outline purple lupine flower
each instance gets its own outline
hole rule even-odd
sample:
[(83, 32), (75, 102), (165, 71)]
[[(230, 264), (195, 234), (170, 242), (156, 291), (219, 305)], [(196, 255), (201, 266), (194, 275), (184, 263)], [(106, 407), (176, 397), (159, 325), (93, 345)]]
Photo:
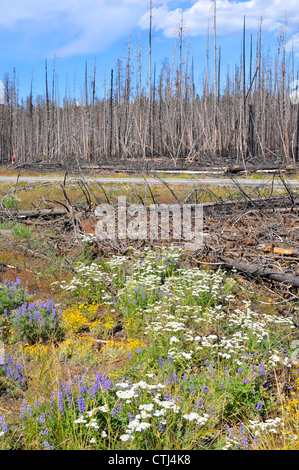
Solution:
[(39, 311), (35, 310), (34, 313), (34, 320), (38, 323), (40, 323), (41, 317), (41, 315)]
[(37, 422), (41, 424), (45, 424), (46, 420), (46, 417), (44, 412), (42, 413), (41, 414), (41, 415), (37, 417)]
[(209, 391), (208, 387), (204, 385), (202, 386), (201, 387), (201, 388), (206, 395)]
[(8, 425), (6, 421), (5, 416), (6, 415), (2, 414), (0, 416), (0, 425), (2, 425), (2, 432), (5, 433), (8, 431)]
[(12, 365), (13, 361), (12, 362), (12, 358), (9, 353), (8, 353), (6, 357), (7, 357), (8, 363), (8, 365)]
[(58, 407), (61, 414), (62, 415), (64, 415), (65, 411), (64, 403), (63, 394), (61, 390), (58, 390), (57, 395), (58, 403)]
[(47, 442), (49, 441), (45, 441), (44, 440), (43, 445), (46, 450), (51, 450), (54, 448)]
[(13, 374), (13, 368), (11, 367), (7, 367), (6, 370), (6, 378), (8, 378), (12, 376)]
[(233, 428), (230, 428), (226, 423), (224, 426), (227, 430), (228, 434), (228, 438), (231, 439), (234, 437), (234, 432)]
[(160, 429), (159, 427), (159, 432), (162, 434), (165, 432), (166, 428), (164, 424), (161, 424)]
[(94, 399), (96, 394), (98, 391), (101, 385), (101, 375), (98, 373), (97, 372), (95, 382), (93, 386), (89, 388), (88, 393), (89, 398)]
[(173, 364), (173, 357), (170, 355), (168, 355), (168, 360), (170, 364)]
[(241, 424), (239, 427), (239, 429), (242, 435), (245, 435), (245, 428), (244, 424)]
[(29, 404), (27, 399), (24, 399), (20, 406), (21, 413), (19, 417), (21, 419), (23, 419), (27, 417), (31, 417), (33, 413), (33, 410), (31, 405)]
[(117, 406), (113, 408), (111, 412), (111, 416), (114, 417), (119, 413), (121, 412), (122, 408), (123, 407), (119, 404), (117, 404)]
[(135, 417), (133, 412), (129, 412), (128, 414), (129, 420), (130, 423), (133, 419), (134, 420)]
[(243, 439), (241, 443), (242, 443), (242, 446), (244, 450), (248, 450), (248, 447), (249, 443), (247, 439)]
[(257, 448), (259, 444), (259, 436), (256, 434), (255, 433), (253, 440), (252, 445), (251, 447), (253, 448)]
[(67, 382), (64, 387), (65, 393), (66, 398), (69, 405), (70, 406), (73, 400), (73, 397), (72, 392), (71, 385)]
[(261, 375), (264, 375), (266, 372), (265, 367), (263, 363), (262, 362), (259, 366), (259, 370)]
[(159, 366), (162, 368), (163, 368), (164, 364), (163, 360), (160, 356), (158, 359)]
[(86, 410), (86, 402), (84, 398), (80, 395), (79, 396), (76, 401), (78, 406), (79, 412), (82, 414), (84, 414)]
[(203, 403), (203, 398), (200, 398), (197, 404), (196, 403), (196, 408), (199, 409), (202, 407)]
[(259, 411), (261, 411), (263, 406), (263, 404), (261, 400), (260, 399), (256, 406), (256, 410)]
[(104, 390), (108, 390), (112, 388), (113, 386), (112, 380), (108, 377), (107, 378), (107, 374), (104, 373), (102, 376), (102, 378), (101, 385)]
[(82, 385), (80, 389), (79, 395), (80, 394), (81, 395), (85, 393), (86, 392), (88, 387), (86, 386), (88, 385)]

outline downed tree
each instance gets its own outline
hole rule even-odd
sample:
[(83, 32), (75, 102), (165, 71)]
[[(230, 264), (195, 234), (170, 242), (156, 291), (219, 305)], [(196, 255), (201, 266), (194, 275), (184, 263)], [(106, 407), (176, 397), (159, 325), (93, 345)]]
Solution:
[(287, 284), (293, 287), (299, 287), (299, 277), (283, 273), (276, 272), (269, 268), (264, 268), (264, 269), (257, 265), (253, 264), (244, 264), (234, 260), (225, 258), (219, 257), (222, 266), (229, 269), (236, 269), (236, 270), (252, 276), (257, 276), (262, 277), (279, 282)]
[(67, 209), (38, 209), (40, 210), (36, 210), (14, 211), (1, 211), (0, 214), (0, 218), (2, 217), (6, 217), (10, 216), (16, 218), (35, 218), (49, 216), (60, 216), (65, 215), (68, 213)]

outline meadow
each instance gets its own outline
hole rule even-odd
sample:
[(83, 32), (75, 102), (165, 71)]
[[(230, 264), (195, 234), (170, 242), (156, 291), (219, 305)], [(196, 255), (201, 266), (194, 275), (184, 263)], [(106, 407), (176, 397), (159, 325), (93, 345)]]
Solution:
[[(225, 272), (216, 266), (200, 265), (181, 246), (169, 243), (128, 247), (125, 255), (108, 255), (95, 247), (94, 237), (86, 234), (59, 256), (61, 233), (59, 222), (25, 224), (11, 219), (0, 227), (1, 264), (2, 268), (0, 287), (0, 321), (3, 362), (0, 366), (0, 450), (244, 450), (298, 450), (299, 394), (298, 359), (298, 307), (296, 293), (289, 299), (284, 299), (265, 286), (244, 280), (237, 272)], [(19, 187), (17, 193), (1, 202), (8, 209), (22, 199), (23, 208), (28, 208), (30, 193)], [(68, 231), (64, 237), (69, 241), (74, 235)]]
[(3, 281), (0, 287), (2, 335), (6, 351), (5, 362), (1, 367), (0, 435), (1, 449), (67, 449), (140, 450), (171, 449), (183, 450), (240, 449), (298, 449), (298, 399), (299, 381), (290, 359), (290, 344), (295, 335), (295, 325), (289, 316), (278, 315), (274, 307), (267, 310), (264, 303), (257, 309), (241, 290), (235, 278), (220, 271), (214, 272), (185, 264), (183, 249), (171, 245), (157, 250), (146, 249), (129, 257), (121, 256), (76, 263), (74, 277), (53, 282), (53, 294), (60, 302), (47, 298), (38, 300), (18, 278), (14, 281)]

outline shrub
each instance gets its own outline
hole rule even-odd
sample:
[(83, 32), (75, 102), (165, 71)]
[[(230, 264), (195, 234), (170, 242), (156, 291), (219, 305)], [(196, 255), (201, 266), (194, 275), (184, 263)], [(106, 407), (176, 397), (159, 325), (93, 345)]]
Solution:
[(14, 315), (12, 321), (12, 326), (15, 332), (19, 335), (20, 339), (25, 340), (32, 344), (36, 343), (41, 340), (45, 341), (50, 339), (55, 340), (60, 340), (64, 338), (64, 328), (62, 324), (62, 313), (57, 310), (54, 304), (54, 301), (48, 299), (44, 304), (41, 300), (37, 306), (36, 303), (29, 304), (26, 302), (20, 307), (14, 311)]
[(21, 224), (17, 223), (19, 224), (14, 225), (12, 229), (12, 231), (15, 237), (20, 238), (30, 238), (30, 237), (32, 233), (32, 229), (22, 224)]
[(1, 202), (2, 206), (7, 209), (16, 209), (18, 206), (18, 202), (19, 204), (20, 200), (17, 196), (13, 195), (6, 195), (2, 198)]
[(0, 364), (0, 394), (6, 391), (14, 394), (19, 390), (25, 389), (27, 382), (24, 372), (24, 365), (20, 362), (13, 364), (11, 356), (7, 353), (6, 360), (3, 364)]
[(21, 286), (21, 281), (19, 277), (17, 277), (15, 282), (11, 281), (4, 280), (3, 284), (0, 287), (0, 314), (5, 312), (5, 310), (9, 311), (16, 308), (24, 303), (28, 298), (25, 288)]

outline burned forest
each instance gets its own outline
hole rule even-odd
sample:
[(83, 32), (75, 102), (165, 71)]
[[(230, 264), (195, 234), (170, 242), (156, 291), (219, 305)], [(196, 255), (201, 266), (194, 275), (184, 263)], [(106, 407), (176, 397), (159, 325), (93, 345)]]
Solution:
[(274, 55), (263, 46), (263, 21), (250, 37), (244, 23), (239, 62), (231, 65), (224, 77), (220, 41), (217, 36), (216, 1), (212, 2), (214, 13), (213, 36), (208, 29), (201, 77), (195, 77), (194, 57), (188, 44), (183, 16), (177, 30), (172, 56), (159, 63), (152, 52), (152, 1), (150, 1), (147, 76), (140, 42), (136, 48), (129, 37), (125, 58), (106, 74), (103, 85), (98, 77), (100, 65), (85, 62), (81, 96), (71, 93), (68, 83), (62, 92), (54, 60), (44, 62), (44, 96), (34, 97), (34, 79), (28, 97), (20, 97), (17, 70), (4, 76), (0, 102), (0, 450), (101, 450), (100, 458), (112, 464), (135, 463), (138, 467), (143, 457), (164, 465), (197, 463), (200, 450), (299, 450), (299, 153), (299, 113), (298, 76), (295, 53), (287, 48), (286, 23), (281, 26)]
[[(45, 95), (33, 98), (32, 83), (29, 96), (20, 99), (16, 70), (4, 77), (4, 101), (0, 108), (0, 151), (2, 164), (9, 163), (14, 155), (17, 163), (52, 162), (68, 168), (88, 162), (104, 165), (108, 163), (113, 167), (148, 160), (151, 164), (156, 158), (162, 167), (177, 168), (243, 164), (259, 166), (293, 164), (298, 162), (298, 103), (290, 96), (296, 96), (297, 75), (294, 54), (286, 51), (286, 25), (281, 27), (276, 53), (272, 55), (263, 48), (262, 21), (256, 34), (245, 40), (245, 20), (240, 59), (224, 76), (221, 61), (221, 46), (216, 48), (216, 37), (214, 37), (214, 52), (210, 51), (211, 38), (207, 40), (206, 58), (202, 58), (204, 74), (200, 77), (194, 77), (194, 58), (185, 40), (183, 22), (179, 27), (172, 58), (166, 58), (162, 65), (154, 63), (150, 48), (150, 77), (145, 79), (142, 67), (142, 54), (139, 43), (137, 50), (128, 41), (126, 60), (118, 60), (115, 68), (105, 72), (104, 84), (97, 82), (97, 63), (90, 70), (86, 62), (82, 97), (73, 97), (67, 85), (65, 91), (59, 89), (55, 68), (55, 57), (51, 68), (45, 60)], [(213, 59), (214, 68), (209, 67), (209, 62)]]

